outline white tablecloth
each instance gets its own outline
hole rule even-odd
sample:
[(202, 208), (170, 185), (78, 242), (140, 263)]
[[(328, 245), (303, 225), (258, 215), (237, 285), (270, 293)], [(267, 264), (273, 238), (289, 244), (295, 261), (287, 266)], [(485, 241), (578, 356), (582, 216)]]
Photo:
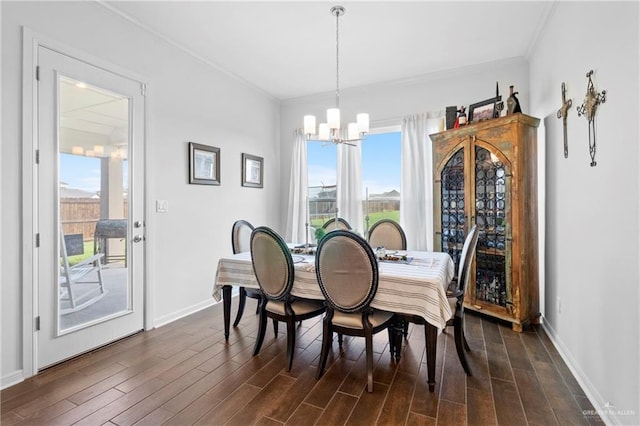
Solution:
[[(444, 328), (447, 320), (451, 318), (452, 312), (446, 297), (446, 288), (454, 276), (454, 264), (449, 254), (438, 252), (406, 251), (407, 256), (414, 259), (408, 264), (386, 261), (379, 261), (379, 284), (377, 293), (370, 306), (387, 311), (419, 316), (440, 329)], [(221, 288), (226, 285), (259, 288), (253, 272), (250, 253), (246, 252), (224, 257), (219, 260), (213, 292), (213, 299), (221, 301)], [(315, 270), (314, 256), (293, 255), (295, 263), (295, 277), (291, 295), (312, 299), (324, 299), (317, 281)]]

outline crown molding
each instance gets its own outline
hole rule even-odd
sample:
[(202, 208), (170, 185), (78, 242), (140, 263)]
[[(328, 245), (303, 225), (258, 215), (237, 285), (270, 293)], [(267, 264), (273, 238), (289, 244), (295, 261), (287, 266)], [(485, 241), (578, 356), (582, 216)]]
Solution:
[[(463, 78), (489, 70), (528, 63), (527, 59), (523, 57), (514, 57), (492, 61), (445, 70), (440, 70), (417, 76), (359, 86), (354, 86), (347, 88), (341, 88), (341, 96), (350, 94), (355, 95), (378, 90), (382, 88), (417, 85), (435, 81), (456, 78)], [(319, 101), (331, 100), (335, 99), (335, 91), (327, 91), (325, 92), (280, 100), (282, 106), (291, 106), (310, 102)]]

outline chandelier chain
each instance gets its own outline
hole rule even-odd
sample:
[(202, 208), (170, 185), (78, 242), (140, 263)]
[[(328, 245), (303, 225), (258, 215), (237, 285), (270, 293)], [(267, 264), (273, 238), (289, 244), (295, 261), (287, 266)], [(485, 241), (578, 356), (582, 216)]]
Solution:
[(304, 132), (307, 136), (307, 140), (317, 140), (329, 143), (338, 144), (343, 144), (355, 146), (355, 142), (362, 140), (369, 131), (369, 116), (366, 112), (357, 114), (357, 121), (349, 123), (343, 128), (340, 123), (340, 36), (339, 19), (345, 12), (345, 7), (337, 5), (330, 9), (331, 14), (336, 18), (335, 38), (336, 48), (336, 75), (335, 106), (327, 109), (327, 122), (321, 123), (317, 128), (318, 132), (316, 134), (316, 117), (313, 115), (304, 115)]
[(336, 108), (339, 108), (339, 18), (341, 14), (339, 10), (335, 13), (336, 19)]

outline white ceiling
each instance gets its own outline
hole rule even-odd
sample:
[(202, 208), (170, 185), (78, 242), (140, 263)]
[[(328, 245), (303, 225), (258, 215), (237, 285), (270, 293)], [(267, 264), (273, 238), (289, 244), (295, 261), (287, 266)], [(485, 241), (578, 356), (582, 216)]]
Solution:
[(279, 99), (287, 99), (335, 90), (336, 80), (335, 45), (335, 18), (329, 11), (332, 5), (341, 4), (346, 8), (346, 14), (340, 18), (340, 89), (417, 77), (431, 73), (514, 57), (527, 57), (554, 2), (487, 1), (338, 2), (291, 1), (287, 2), (151, 1), (103, 1), (103, 5), (217, 68)]

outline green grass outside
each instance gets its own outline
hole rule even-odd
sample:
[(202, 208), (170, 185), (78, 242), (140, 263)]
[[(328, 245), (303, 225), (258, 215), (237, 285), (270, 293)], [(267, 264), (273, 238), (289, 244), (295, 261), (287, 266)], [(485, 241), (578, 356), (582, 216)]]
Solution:
[[(399, 223), (400, 217), (399, 210), (392, 211), (370, 212), (369, 217), (369, 227), (370, 227), (377, 222), (383, 219), (390, 219), (395, 221)], [(321, 227), (329, 219), (312, 219), (311, 226), (315, 228)], [(362, 234), (362, 230), (366, 229), (365, 228), (364, 219), (363, 217), (363, 224), (358, 227), (352, 225), (358, 233)]]

